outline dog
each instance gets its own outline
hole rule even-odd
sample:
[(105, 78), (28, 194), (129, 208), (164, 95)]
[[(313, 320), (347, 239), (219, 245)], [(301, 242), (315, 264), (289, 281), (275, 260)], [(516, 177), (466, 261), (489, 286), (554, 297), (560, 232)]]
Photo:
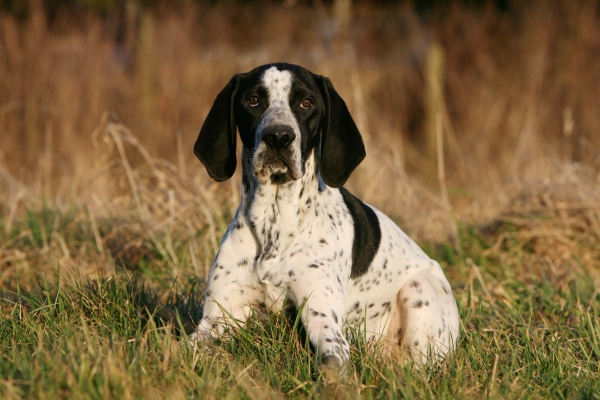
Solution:
[(190, 337), (192, 344), (224, 334), (232, 319), (243, 324), (258, 306), (276, 312), (290, 302), (298, 309), (305, 331), (323, 366), (344, 368), (349, 358), (349, 345), (344, 333), (344, 324), (355, 324), (368, 339), (384, 339), (390, 345), (401, 350), (402, 358), (425, 364), (433, 359), (443, 359), (456, 345), (459, 335), (459, 315), (451, 288), (439, 264), (431, 259), (391, 220), (377, 209), (362, 202), (342, 187), (366, 154), (361, 136), (346, 106), (329, 79), (292, 64), (272, 63), (234, 76), (218, 95), (204, 122), (194, 146), (194, 152), (212, 178), (219, 182), (231, 178), (236, 168), (236, 130), (241, 137), (242, 181), (239, 207), (223, 238), (218, 252), (210, 268), (202, 318), (196, 330)]

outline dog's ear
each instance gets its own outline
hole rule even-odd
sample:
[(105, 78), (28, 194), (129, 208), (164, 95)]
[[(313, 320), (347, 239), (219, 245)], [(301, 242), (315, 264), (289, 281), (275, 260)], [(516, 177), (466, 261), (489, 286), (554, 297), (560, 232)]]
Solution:
[(325, 104), (325, 112), (324, 119), (321, 123), (321, 146), (320, 173), (323, 180), (328, 186), (336, 188), (341, 187), (364, 158), (366, 153), (363, 141), (359, 131), (351, 116), (345, 103), (336, 91), (328, 78), (316, 75), (314, 77), (318, 85)]
[(233, 107), (240, 80), (240, 75), (235, 75), (217, 96), (203, 124), (194, 146), (194, 154), (203, 164), (212, 178), (220, 182), (229, 179), (235, 171), (236, 167), (236, 124)]

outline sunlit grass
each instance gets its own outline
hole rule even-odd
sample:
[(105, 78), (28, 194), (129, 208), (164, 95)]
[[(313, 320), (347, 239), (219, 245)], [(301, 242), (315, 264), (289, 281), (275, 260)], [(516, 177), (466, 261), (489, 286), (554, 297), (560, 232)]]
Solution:
[[(14, 283), (10, 292), (5, 292), (0, 307), (0, 392), (3, 398), (254, 398), (287, 396), (291, 398), (479, 398), (483, 397), (530, 398), (597, 398), (600, 391), (600, 302), (593, 281), (582, 264), (562, 285), (555, 285), (546, 277), (531, 273), (514, 279), (514, 263), (522, 263), (525, 268), (536, 261), (533, 257), (510, 258), (510, 263), (499, 262), (503, 254), (521, 253), (507, 244), (498, 255), (486, 255), (490, 241), (474, 228), (460, 229), (457, 247), (437, 246), (427, 249), (431, 256), (441, 261), (451, 278), (461, 315), (461, 336), (457, 351), (445, 362), (420, 370), (411, 364), (399, 365), (383, 356), (377, 343), (367, 343), (358, 335), (351, 335), (351, 361), (346, 375), (332, 382), (321, 375), (316, 358), (296, 316), (283, 313), (251, 318), (246, 327), (233, 330), (228, 338), (203, 344), (199, 350), (192, 349), (185, 339), (200, 315), (203, 285), (190, 270), (168, 288), (152, 284), (169, 264), (153, 250), (145, 256), (155, 272), (146, 277), (145, 270), (132, 274), (112, 262), (113, 272), (99, 279), (63, 276), (60, 267), (34, 285), (26, 288)], [(26, 214), (26, 223), (16, 222), (15, 229), (32, 229), (32, 218), (45, 219), (45, 212)], [(43, 245), (34, 240), (32, 249)]]

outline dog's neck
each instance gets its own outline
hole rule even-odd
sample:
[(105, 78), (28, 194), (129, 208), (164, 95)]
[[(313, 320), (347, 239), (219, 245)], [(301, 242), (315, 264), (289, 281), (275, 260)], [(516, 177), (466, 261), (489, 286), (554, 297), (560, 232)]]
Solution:
[(323, 182), (319, 183), (318, 164), (313, 150), (306, 159), (304, 176), (297, 180), (292, 180), (282, 183), (273, 183), (270, 177), (264, 180), (258, 178), (254, 175), (249, 151), (243, 147), (242, 154), (242, 170), (241, 203), (235, 219), (243, 219), (254, 232), (262, 248), (261, 257), (267, 257), (293, 241), (296, 236), (310, 223), (319, 212), (319, 203), (317, 198), (321, 186), (321, 191), (328, 189)]

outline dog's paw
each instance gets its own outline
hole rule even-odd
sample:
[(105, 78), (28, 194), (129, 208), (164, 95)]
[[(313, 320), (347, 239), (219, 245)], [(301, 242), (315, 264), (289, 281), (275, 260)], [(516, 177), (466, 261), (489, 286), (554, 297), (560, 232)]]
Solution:
[(196, 331), (189, 335), (188, 338), (188, 342), (191, 347), (196, 350), (201, 350), (200, 344), (206, 341), (206, 335), (201, 332), (197, 329)]
[(335, 355), (323, 355), (321, 359), (320, 371), (324, 379), (324, 383), (333, 383), (338, 381), (346, 375), (347, 365), (339, 356)]

